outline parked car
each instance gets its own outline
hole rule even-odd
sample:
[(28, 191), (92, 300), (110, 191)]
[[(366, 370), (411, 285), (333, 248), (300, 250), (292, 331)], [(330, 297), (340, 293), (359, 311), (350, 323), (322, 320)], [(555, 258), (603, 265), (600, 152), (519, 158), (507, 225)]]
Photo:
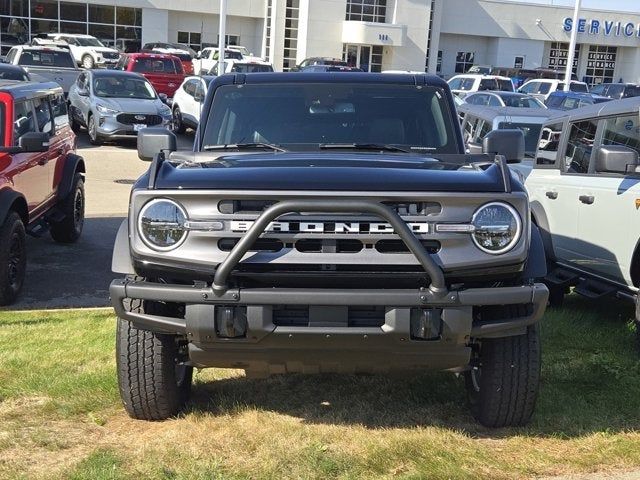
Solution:
[(81, 236), (84, 222), (84, 179), (85, 167), (84, 160), (76, 154), (76, 138), (68, 125), (67, 106), (62, 89), (54, 82), (39, 83), (29, 82), (0, 81), (0, 305), (6, 305), (16, 301), (25, 280), (26, 258), (26, 244), (25, 233), (42, 234), (48, 230), (55, 241), (62, 243), (73, 243)]
[[(224, 73), (266, 73), (275, 71), (270, 63), (262, 61), (233, 60), (225, 60), (225, 64)], [(212, 76), (218, 74), (218, 61), (212, 67), (207, 74)]]
[(640, 86), (632, 83), (605, 83), (593, 86), (590, 90), (590, 93), (613, 99), (620, 99), (640, 96)]
[(112, 266), (123, 277), (111, 283), (110, 296), (117, 315), (116, 355), (119, 389), (127, 413), (136, 419), (161, 420), (177, 414), (187, 403), (194, 367), (243, 367), (250, 374), (336, 372), (422, 372), (426, 367), (464, 373), (473, 415), (486, 427), (524, 425), (533, 413), (540, 377), (540, 347), (537, 323), (547, 306), (547, 288), (530, 280), (545, 274), (542, 242), (530, 220), (527, 195), (498, 152), (511, 161), (521, 159), (522, 133), (515, 131), (492, 132), (485, 154), (466, 156), (451, 94), (445, 82), (437, 77), (362, 73), (348, 75), (272, 73), (225, 75), (211, 82), (192, 152), (176, 151), (176, 135), (160, 128), (141, 131), (137, 155), (153, 165), (131, 190), (129, 218), (122, 223), (115, 242)]
[(502, 91), (513, 92), (514, 88), (510, 78), (477, 74), (464, 74), (462, 75), (456, 75), (447, 81), (448, 85), (453, 93), (462, 97), (470, 93), (480, 91)]
[(141, 129), (151, 126), (160, 126), (169, 127), (171, 123), (171, 110), (160, 98), (149, 81), (140, 74), (113, 70), (95, 70), (82, 72), (69, 92), (70, 120), (73, 130), (77, 132), (81, 126), (87, 128), (91, 144), (99, 144), (108, 139), (130, 138), (137, 135)]
[[(518, 92), (534, 96), (545, 103), (550, 94), (556, 91), (563, 91), (565, 85), (562, 80), (552, 79), (535, 79), (525, 82), (518, 90)], [(583, 82), (571, 81), (569, 87), (571, 92), (584, 93), (590, 93), (587, 84)]]
[[(590, 299), (616, 296), (634, 301), (636, 322), (640, 323), (640, 303), (638, 296), (640, 281), (640, 225), (637, 221), (640, 193), (640, 184), (638, 180), (640, 144), (640, 96), (585, 107), (548, 120), (543, 127), (547, 134), (541, 138), (532, 171), (525, 182), (531, 201), (533, 219), (543, 232), (547, 257), (552, 267), (545, 281), (550, 288), (552, 304), (559, 305), (570, 287), (575, 287), (573, 291)], [(636, 330), (640, 334), (640, 324)]]
[(175, 91), (184, 80), (185, 76), (183, 65), (180, 59), (176, 56), (164, 54), (140, 53), (122, 55), (117, 67), (120, 70), (139, 73), (149, 80), (158, 94), (165, 94), (169, 99), (173, 97)]
[(23, 68), (17, 65), (13, 65), (4, 63), (0, 63), (0, 80), (30, 81), (29, 73)]
[(469, 104), (476, 105), (496, 107), (533, 108), (539, 108), (546, 109), (546, 106), (536, 98), (532, 96), (515, 92), (492, 92), (488, 91), (486, 92), (471, 93), (464, 97), (464, 102)]
[(305, 59), (299, 64), (295, 67), (290, 70), (293, 71), (301, 71), (307, 68), (315, 66), (347, 67), (350, 67), (346, 61), (340, 59), (328, 57), (310, 57)]
[(41, 35), (36, 38), (44, 38), (68, 45), (71, 52), (77, 64), (87, 69), (91, 69), (95, 67), (112, 67), (117, 64), (120, 54), (115, 48), (106, 47), (100, 40), (90, 35), (76, 34), (50, 33)]
[[(500, 67), (492, 67), (490, 74), (495, 75), (502, 76), (511, 78), (514, 88), (518, 89), (520, 87), (527, 81), (533, 79), (559, 79), (561, 80), (565, 78), (565, 72), (560, 70), (541, 68), (528, 69), (524, 68)], [(578, 80), (576, 75), (572, 73), (571, 80)]]
[(174, 95), (171, 107), (172, 111), (172, 127), (174, 132), (179, 133), (183, 133), (188, 128), (197, 129), (199, 122), (203, 103), (207, 93), (208, 87), (214, 76), (191, 76), (186, 78), (182, 84), (176, 91)]
[(49, 46), (15, 46), (10, 49), (6, 57), (6, 62), (13, 65), (18, 65), (22, 67), (32, 76), (37, 75), (37, 80), (54, 81), (62, 87), (66, 95), (70, 86), (74, 83), (81, 70), (77, 66), (69, 49)]
[[(207, 47), (199, 52), (197, 58), (193, 60), (194, 69), (195, 75), (208, 74), (219, 59), (219, 48)], [(240, 51), (227, 48), (225, 51), (225, 59), (230, 60), (242, 60), (243, 56)]]
[(149, 53), (156, 53), (173, 55), (179, 58), (182, 63), (185, 75), (194, 75), (194, 66), (192, 61), (196, 53), (191, 49), (187, 47), (174, 44), (157, 42), (155, 43), (148, 43), (143, 46), (142, 52)]
[(228, 45), (226, 48), (230, 50), (240, 52), (244, 60), (249, 61), (265, 61), (265, 59), (259, 56), (255, 55), (251, 52), (246, 47), (237, 45)]
[(310, 73), (333, 72), (363, 72), (363, 70), (357, 67), (346, 66), (332, 65), (311, 65), (303, 68), (297, 71), (304, 73)]
[(604, 102), (611, 101), (611, 98), (601, 96), (590, 93), (567, 92), (561, 91), (557, 91), (550, 94), (545, 103), (546, 106), (550, 109), (564, 111)]

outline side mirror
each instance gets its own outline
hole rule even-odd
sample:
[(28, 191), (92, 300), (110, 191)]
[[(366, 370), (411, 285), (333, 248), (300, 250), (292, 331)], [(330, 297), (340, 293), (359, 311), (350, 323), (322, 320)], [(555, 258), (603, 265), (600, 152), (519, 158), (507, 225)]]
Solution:
[(640, 163), (638, 152), (625, 146), (613, 145), (608, 146), (602, 146), (597, 149), (596, 154), (596, 158), (595, 171), (601, 173), (617, 173), (621, 174), (636, 173), (636, 168)]
[(48, 133), (38, 132), (28, 132), (21, 136), (18, 141), (18, 145), (22, 152), (48, 152), (50, 143), (50, 138)]
[(143, 129), (138, 132), (137, 145), (138, 157), (144, 161), (152, 161), (157, 153), (164, 151), (172, 152), (177, 150), (177, 139), (174, 133), (162, 127), (149, 127)]
[(168, 104), (168, 98), (167, 94), (163, 93), (160, 93), (158, 96), (161, 101), (165, 104)]
[(486, 154), (492, 154), (503, 155), (508, 163), (517, 163), (522, 161), (525, 156), (525, 146), (524, 133), (518, 129), (503, 129), (501, 130), (494, 130), (488, 133), (484, 138), (482, 151)]
[(196, 57), (196, 59), (201, 59), (201, 52), (197, 52)]
[(89, 92), (88, 89), (84, 88), (82, 89), (78, 89), (77, 91), (78, 95), (83, 97), (87, 97), (89, 96)]

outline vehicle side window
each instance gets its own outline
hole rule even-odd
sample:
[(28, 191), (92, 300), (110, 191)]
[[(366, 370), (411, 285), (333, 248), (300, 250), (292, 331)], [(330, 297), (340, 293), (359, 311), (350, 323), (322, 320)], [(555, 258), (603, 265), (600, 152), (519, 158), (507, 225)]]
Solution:
[(479, 91), (486, 90), (498, 90), (498, 86), (496, 81), (492, 79), (482, 79), (480, 82), (478, 89)]
[(640, 154), (640, 126), (637, 113), (629, 115), (625, 115), (599, 120), (604, 123), (601, 145), (618, 145), (633, 149)]
[(463, 78), (458, 89), (468, 91), (473, 90), (475, 82), (475, 79), (471, 78)]
[(562, 103), (562, 108), (566, 110), (570, 110), (573, 109), (578, 108), (579, 103), (579, 99), (569, 97), (565, 97), (564, 101)]
[(624, 93), (623, 98), (628, 98), (638, 96), (640, 96), (640, 87), (638, 86), (627, 86), (625, 89)]
[(13, 63), (13, 61), (17, 53), (17, 49), (13, 48), (8, 52), (8, 53), (6, 56), (6, 62), (9, 63)]
[(593, 149), (597, 127), (597, 120), (586, 120), (571, 124), (567, 146), (565, 152), (565, 169), (566, 173), (584, 174), (588, 173), (590, 160)]
[[(549, 93), (551, 89), (551, 84), (547, 83), (540, 83), (539, 86), (538, 91), (534, 93), (538, 93), (543, 94), (545, 95)], [(561, 89), (559, 85), (557, 89)]]
[(520, 88), (521, 92), (526, 93), (537, 93), (537, 89), (540, 84), (539, 82), (531, 82)]
[(39, 131), (44, 133), (53, 134), (53, 125), (51, 112), (50, 107), (48, 101), (44, 98), (38, 98), (33, 100), (34, 108)]
[(563, 99), (564, 98), (558, 95), (551, 95), (547, 100), (545, 103), (547, 107), (552, 108), (558, 108), (562, 105)]
[(488, 105), (491, 106), (501, 106), (501, 104), (499, 100), (495, 97), (491, 95), (489, 95), (488, 98)]
[(199, 95), (200, 98), (204, 98), (205, 94), (204, 89), (204, 87), (201, 81), (200, 80), (196, 80), (195, 90), (195, 94), (198, 95)]
[(78, 89), (81, 90), (85, 89), (86, 87), (86, 77), (87, 77), (86, 73), (81, 73), (78, 77), (76, 83)]
[(484, 95), (471, 95), (464, 99), (466, 103), (474, 105), (480, 105), (482, 104)]
[(603, 84), (602, 84), (592, 87), (590, 93), (598, 95), (605, 96), (605, 85)]
[(219, 58), (219, 51), (216, 50), (213, 54), (213, 55), (212, 59), (214, 60), (218, 60)]
[(36, 132), (36, 127), (31, 101), (23, 101), (21, 102), (16, 102), (14, 108), (14, 145), (18, 145), (18, 140), (25, 134), (29, 132)]
[(196, 83), (198, 83), (198, 80), (193, 79), (188, 81), (184, 84), (183, 88), (186, 93), (192, 97), (194, 96), (196, 88)]
[(58, 94), (52, 97), (50, 101), (54, 119), (56, 130), (64, 126), (68, 125), (69, 121), (67, 109), (67, 104), (63, 95)]
[[(456, 90), (460, 89), (460, 85), (463, 79), (457, 78), (450, 81), (449, 84), (450, 89), (455, 90)], [(305, 63), (304, 61), (302, 65), (301, 63), (301, 67), (306, 67)]]
[(555, 124), (546, 125), (541, 129), (541, 133), (536, 154), (535, 165), (555, 165), (556, 163), (559, 145), (562, 133), (563, 123), (557, 123)]

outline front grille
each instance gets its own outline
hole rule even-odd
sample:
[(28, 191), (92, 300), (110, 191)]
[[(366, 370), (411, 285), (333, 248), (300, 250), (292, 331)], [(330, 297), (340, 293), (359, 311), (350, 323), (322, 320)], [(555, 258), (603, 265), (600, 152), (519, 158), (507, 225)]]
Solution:
[[(274, 200), (225, 200), (220, 201), (218, 204), (219, 211), (223, 214), (259, 214), (278, 201)], [(441, 213), (442, 207), (440, 203), (436, 202), (384, 202), (385, 205), (389, 207), (401, 216), (424, 216), (437, 215)]]
[(119, 123), (129, 125), (138, 124), (142, 124), (150, 126), (158, 125), (162, 123), (162, 118), (160, 115), (146, 114), (136, 114), (120, 113), (116, 118)]
[[(361, 251), (365, 248), (375, 248), (376, 251), (383, 254), (389, 254), (408, 253), (409, 249), (402, 240), (379, 240), (372, 244), (365, 245), (362, 241), (354, 239), (298, 239), (289, 244), (279, 239), (259, 238), (248, 251), (255, 252), (278, 252), (286, 248), (292, 248), (302, 253), (349, 253), (353, 254)], [(221, 251), (230, 252), (240, 239), (234, 238), (223, 238), (218, 241), (218, 247)], [(431, 240), (420, 240), (422, 246), (431, 254), (435, 254), (439, 252), (441, 245), (439, 241)]]
[(107, 59), (114, 60), (119, 58), (119, 54), (115, 52), (106, 52), (102, 53), (103, 58)]
[[(334, 323), (338, 326), (355, 327), (381, 327), (385, 322), (385, 311), (384, 307), (373, 307), (352, 306), (348, 307), (344, 307), (342, 311), (345, 315), (341, 319), (333, 318), (328, 318), (328, 323)], [(314, 326), (311, 321), (310, 306), (290, 306), (280, 306), (274, 307), (272, 320), (274, 325), (278, 326), (295, 327), (307, 327)]]

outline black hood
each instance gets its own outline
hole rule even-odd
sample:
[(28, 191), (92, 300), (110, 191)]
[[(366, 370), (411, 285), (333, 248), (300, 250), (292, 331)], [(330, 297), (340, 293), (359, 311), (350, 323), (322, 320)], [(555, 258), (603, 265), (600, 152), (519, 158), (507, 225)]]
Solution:
[[(220, 189), (267, 190), (369, 191), (405, 191), (504, 192), (504, 185), (500, 169), (496, 164), (484, 169), (471, 168), (464, 163), (462, 155), (442, 156), (438, 159), (420, 155), (402, 154), (314, 152), (310, 153), (261, 153), (224, 155), (211, 160), (212, 154), (194, 153), (174, 155), (160, 167), (156, 181), (156, 189)], [(514, 189), (521, 189), (514, 176)], [(141, 186), (148, 184), (148, 178), (145, 174), (146, 180)]]

